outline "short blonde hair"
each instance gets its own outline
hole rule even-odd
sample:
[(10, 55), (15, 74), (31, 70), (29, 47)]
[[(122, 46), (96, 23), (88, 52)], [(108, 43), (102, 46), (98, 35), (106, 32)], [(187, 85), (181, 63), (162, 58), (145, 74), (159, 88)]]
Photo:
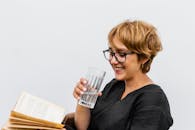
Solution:
[(162, 47), (161, 42), (157, 33), (157, 31), (155, 27), (143, 21), (137, 21), (139, 20), (134, 21), (126, 20), (112, 29), (109, 33), (108, 35), (108, 39), (110, 44), (113, 45), (113, 38), (115, 37), (121, 42), (131, 51), (137, 54), (138, 56), (138, 60), (147, 59), (148, 59), (145, 63), (141, 65), (141, 69), (143, 73), (145, 73), (149, 72), (150, 68), (152, 62), (154, 57), (156, 56), (158, 52), (162, 50)]

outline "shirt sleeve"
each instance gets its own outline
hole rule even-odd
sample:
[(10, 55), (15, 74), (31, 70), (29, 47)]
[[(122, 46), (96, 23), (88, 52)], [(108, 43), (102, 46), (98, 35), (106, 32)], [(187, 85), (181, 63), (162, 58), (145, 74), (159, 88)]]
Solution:
[(133, 113), (132, 115), (132, 119), (129, 127), (130, 129), (131, 130), (168, 130), (169, 128), (173, 123), (173, 121), (170, 113), (169, 104), (165, 95), (161, 93), (159, 93), (155, 94), (155, 95), (151, 93), (141, 97), (137, 103)]
[(131, 123), (130, 130), (168, 130), (172, 123), (168, 119), (167, 115), (159, 107), (155, 106), (147, 106), (140, 109), (135, 112)]

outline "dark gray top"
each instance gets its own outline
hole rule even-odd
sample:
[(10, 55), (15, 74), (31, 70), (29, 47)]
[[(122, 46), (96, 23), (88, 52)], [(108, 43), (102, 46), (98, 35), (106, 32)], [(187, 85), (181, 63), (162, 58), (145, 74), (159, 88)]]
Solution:
[(91, 121), (88, 130), (168, 130), (171, 125), (173, 124), (173, 120), (170, 113), (170, 109), (168, 101), (165, 94), (159, 85), (151, 84), (143, 87), (137, 90), (130, 93), (124, 98), (121, 101), (121, 97), (125, 89), (125, 85), (124, 81), (118, 81), (114, 79), (109, 83), (107, 84), (103, 91), (103, 96), (99, 97), (95, 106), (91, 111)]

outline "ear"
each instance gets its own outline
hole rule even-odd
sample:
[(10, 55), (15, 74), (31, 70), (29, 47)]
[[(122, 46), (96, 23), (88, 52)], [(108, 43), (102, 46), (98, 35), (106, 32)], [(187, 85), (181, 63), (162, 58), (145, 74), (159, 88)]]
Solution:
[(145, 58), (141, 60), (141, 64), (143, 65), (150, 59), (147, 58)]

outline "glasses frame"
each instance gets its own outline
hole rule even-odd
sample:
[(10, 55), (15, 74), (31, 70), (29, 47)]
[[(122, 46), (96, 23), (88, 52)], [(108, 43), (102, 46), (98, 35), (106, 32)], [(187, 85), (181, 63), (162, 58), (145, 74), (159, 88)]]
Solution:
[[(126, 61), (126, 56), (129, 55), (133, 54), (135, 53), (130, 51), (128, 52), (115, 52), (110, 49), (105, 49), (107, 50), (103, 50), (103, 53), (106, 60), (111, 61), (113, 57), (116, 57), (114, 58), (118, 61), (116, 62), (123, 63)], [(118, 56), (122, 55), (120, 54), (124, 55), (124, 61), (120, 61), (118, 58)], [(109, 57), (110, 55), (109, 59), (106, 55), (107, 52), (110, 52)]]

